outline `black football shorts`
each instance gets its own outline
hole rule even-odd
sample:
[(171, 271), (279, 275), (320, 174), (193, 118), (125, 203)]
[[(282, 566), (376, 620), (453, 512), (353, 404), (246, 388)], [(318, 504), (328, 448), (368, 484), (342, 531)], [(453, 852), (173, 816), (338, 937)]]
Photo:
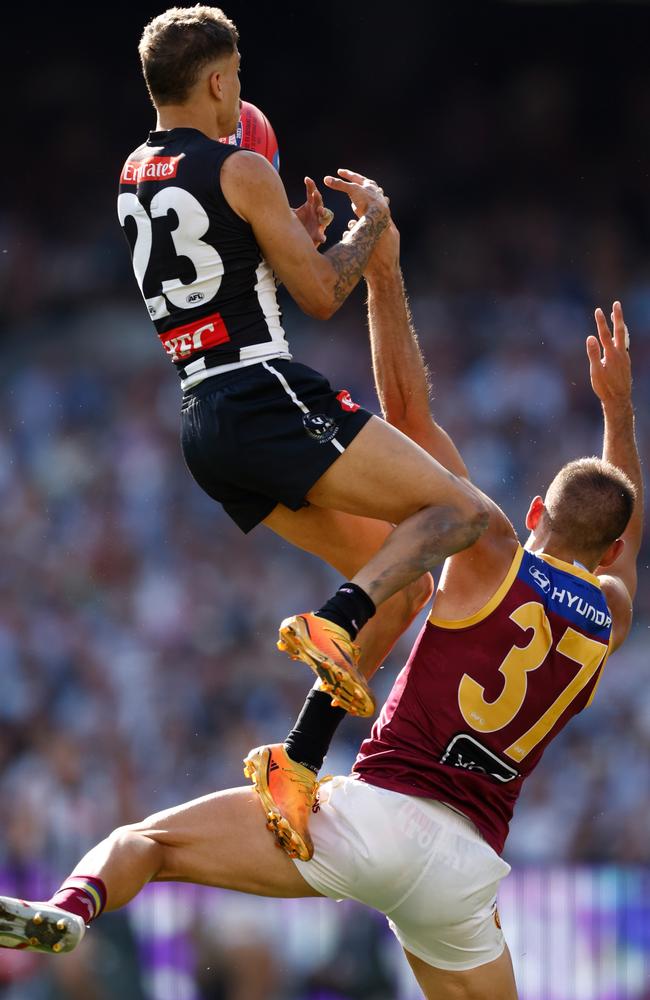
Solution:
[(245, 533), (265, 519), (279, 502), (295, 511), (308, 504), (306, 494), (355, 437), (372, 415), (352, 401), (347, 390), (334, 391), (323, 376), (304, 365), (281, 359), (272, 360), (213, 376), (184, 393), (181, 414), (181, 438), (184, 457), (192, 476), (205, 492), (219, 503)]

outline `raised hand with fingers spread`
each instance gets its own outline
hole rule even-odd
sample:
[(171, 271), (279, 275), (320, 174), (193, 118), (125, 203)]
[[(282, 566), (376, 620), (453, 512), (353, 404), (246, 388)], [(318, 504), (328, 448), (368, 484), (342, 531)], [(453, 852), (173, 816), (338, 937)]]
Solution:
[(612, 309), (612, 330), (602, 309), (596, 309), (595, 316), (598, 336), (589, 336), (586, 342), (592, 388), (602, 404), (604, 423), (603, 458), (626, 474), (634, 486), (635, 500), (633, 512), (621, 537), (620, 553), (603, 578), (609, 606), (617, 623), (613, 637), (613, 648), (619, 646), (628, 634), (632, 619), (632, 604), (637, 588), (637, 559), (641, 544), (643, 529), (643, 481), (635, 434), (634, 408), (632, 398), (632, 374), (629, 347), (630, 341), (621, 303), (615, 300)]
[(390, 216), (389, 200), (380, 186), (373, 180), (353, 171), (340, 167), (337, 171), (339, 177), (327, 176), (324, 179), (325, 184), (333, 190), (339, 191), (348, 195), (356, 216), (360, 219), (371, 211), (379, 215), (384, 215), (387, 220)]
[(610, 329), (602, 309), (596, 309), (595, 314), (598, 336), (588, 336), (586, 343), (590, 366), (590, 376), (593, 389), (603, 404), (609, 401), (617, 401), (631, 400), (632, 383), (631, 366), (629, 351), (629, 335), (624, 319), (621, 302), (615, 301), (612, 312), (613, 334)]
[(389, 200), (376, 182), (348, 169), (340, 168), (337, 172), (340, 177), (326, 176), (323, 182), (330, 188), (347, 194), (357, 219), (356, 223), (344, 233), (342, 240), (329, 251), (326, 256), (337, 272), (337, 279), (334, 289), (334, 299), (340, 303), (346, 299), (354, 285), (358, 282), (379, 239), (391, 221)]

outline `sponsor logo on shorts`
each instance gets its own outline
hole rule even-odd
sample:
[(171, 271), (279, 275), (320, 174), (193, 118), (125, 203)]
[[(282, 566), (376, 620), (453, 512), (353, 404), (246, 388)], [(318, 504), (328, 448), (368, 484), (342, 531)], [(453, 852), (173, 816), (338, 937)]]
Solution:
[(349, 391), (343, 390), (338, 393), (336, 397), (342, 409), (349, 412), (355, 412), (360, 409), (360, 406), (352, 400)]
[(230, 337), (221, 314), (217, 313), (159, 335), (160, 339), (165, 350), (174, 362), (188, 359), (198, 352), (206, 350), (229, 341)]
[(307, 433), (320, 444), (330, 443), (336, 435), (339, 429), (338, 424), (330, 417), (324, 414), (314, 414), (310, 413), (303, 416), (303, 425)]
[(126, 185), (136, 185), (145, 181), (154, 181), (167, 180), (176, 177), (179, 162), (185, 154), (167, 157), (153, 156), (140, 160), (127, 160), (123, 167), (119, 182)]
[(440, 824), (436, 821), (414, 802), (406, 802), (400, 808), (397, 815), (397, 826), (407, 838), (416, 842), (421, 849), (429, 848), (439, 834), (441, 829)]

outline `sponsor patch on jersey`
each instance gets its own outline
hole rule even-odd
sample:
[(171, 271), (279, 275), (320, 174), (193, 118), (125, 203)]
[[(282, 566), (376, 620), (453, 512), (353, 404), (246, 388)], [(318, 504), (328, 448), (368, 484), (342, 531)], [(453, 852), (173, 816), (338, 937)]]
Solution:
[(575, 574), (550, 565), (531, 553), (525, 551), (517, 577), (540, 593), (540, 599), (548, 612), (554, 612), (586, 632), (607, 642), (611, 628), (611, 617), (602, 591), (597, 586)]
[(198, 352), (206, 350), (227, 342), (231, 340), (221, 314), (217, 313), (159, 335), (161, 343), (173, 362), (183, 361), (188, 359)]
[(336, 397), (342, 409), (349, 412), (355, 412), (359, 410), (360, 406), (352, 400), (349, 391), (343, 390), (338, 393)]
[(120, 179), (120, 184), (135, 185), (145, 181), (152, 181), (167, 180), (176, 177), (179, 161), (183, 158), (184, 154), (176, 156), (153, 156), (140, 160), (127, 160), (123, 167)]
[(324, 414), (312, 414), (310, 413), (303, 416), (303, 424), (306, 431), (310, 436), (320, 444), (330, 443), (338, 432), (338, 424), (330, 417)]
[(441, 763), (454, 767), (473, 772), (483, 774), (503, 783), (511, 781), (519, 776), (519, 772), (504, 762), (472, 736), (468, 734), (458, 734), (451, 740), (440, 759)]
[(534, 565), (529, 568), (530, 574), (536, 583), (544, 593), (548, 593), (550, 591), (551, 583), (549, 577)]

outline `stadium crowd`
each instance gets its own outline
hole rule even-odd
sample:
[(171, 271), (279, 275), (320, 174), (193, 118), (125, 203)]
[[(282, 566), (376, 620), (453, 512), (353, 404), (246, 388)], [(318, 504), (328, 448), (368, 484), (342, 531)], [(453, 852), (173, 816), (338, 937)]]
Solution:
[[(241, 759), (250, 746), (283, 737), (312, 678), (274, 650), (277, 625), (286, 614), (318, 606), (337, 580), (333, 572), (260, 528), (246, 538), (194, 484), (184, 466), (178, 440), (179, 388), (171, 366), (161, 353), (131, 278), (126, 247), (108, 210), (78, 215), (63, 231), (7, 208), (0, 211), (2, 334), (0, 457), (0, 816), (0, 888), (35, 898), (51, 890), (87, 848), (115, 826), (193, 796), (242, 782)], [(437, 166), (441, 195), (430, 209), (408, 200), (409, 177), (397, 160), (372, 166), (391, 194), (404, 234), (405, 271), (418, 331), (432, 374), (435, 415), (457, 441), (476, 482), (502, 504), (522, 534), (526, 505), (565, 460), (601, 450), (600, 412), (589, 386), (584, 340), (593, 328), (593, 307), (622, 299), (632, 340), (641, 453), (647, 457), (648, 425), (641, 403), (650, 397), (650, 258), (647, 251), (648, 212), (640, 186), (602, 192), (600, 213), (589, 215), (590, 198), (571, 206), (515, 191), (510, 201), (490, 187), (501, 161), (476, 108), (490, 97), (460, 90), (450, 100), (438, 134), (446, 155)], [(185, 992), (166, 979), (150, 926), (168, 913), (163, 893), (149, 915), (142, 900), (124, 917), (109, 917), (78, 957), (54, 967), (35, 956), (0, 954), (0, 996), (5, 1000), (102, 1000), (119, 994), (126, 1000), (387, 1000), (395, 995), (396, 969), (382, 956), (383, 920), (341, 906), (336, 928), (323, 906), (315, 926), (340, 959), (335, 963), (306, 963), (297, 909), (280, 958), (271, 937), (250, 952), (261, 925), (272, 923), (271, 908), (217, 896), (227, 916), (211, 915), (205, 892), (183, 894), (185, 929), (197, 919), (202, 929), (192, 958), (180, 934), (176, 967), (186, 970)], [(522, 794), (505, 855), (515, 865), (568, 862), (650, 863), (650, 689), (646, 681), (650, 598), (645, 547), (633, 637), (609, 664), (594, 704), (557, 740)], [(340, 313), (325, 325), (306, 320), (287, 302), (285, 321), (295, 354), (376, 410), (360, 294)], [(569, 78), (519, 75), (509, 96), (563, 152), (563, 171), (580, 172), (579, 137), (569, 142), (581, 108), (571, 104)], [(328, 772), (349, 768), (367, 725), (347, 719), (326, 762)], [(423, 615), (397, 646), (375, 684), (385, 695), (424, 619)], [(623, 146), (589, 178), (593, 190), (630, 152)], [(629, 105), (628, 136), (650, 100), (647, 88)], [(136, 949), (158, 986), (148, 994), (135, 973)], [(538, 156), (531, 127), (527, 149), (517, 151), (522, 171)], [(66, 170), (83, 138), (68, 131)], [(110, 989), (86, 971), (97, 955)], [(483, 184), (470, 199), (467, 186), (479, 171)], [(373, 979), (369, 984), (367, 956), (375, 953)], [(332, 229), (341, 232), (347, 219), (338, 213)], [(560, 174), (547, 148), (546, 169)], [(210, 919), (222, 921), (211, 936)]]

